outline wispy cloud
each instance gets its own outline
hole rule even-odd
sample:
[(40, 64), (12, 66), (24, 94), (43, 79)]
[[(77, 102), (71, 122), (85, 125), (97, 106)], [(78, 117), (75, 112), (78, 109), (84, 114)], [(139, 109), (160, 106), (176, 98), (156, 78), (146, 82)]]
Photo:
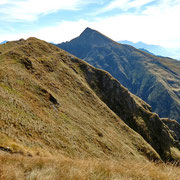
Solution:
[(96, 13), (97, 14), (105, 13), (106, 12), (116, 9), (120, 9), (124, 11), (126, 11), (132, 8), (138, 8), (147, 4), (154, 1), (155, 0), (114, 0), (112, 1), (107, 5)]
[(155, 0), (135, 0), (128, 3), (129, 8), (136, 7), (140, 7), (148, 4), (154, 1)]
[(1, 0), (0, 3), (0, 5), (3, 5), (8, 3), (8, 0)]
[(159, 0), (157, 4), (147, 7), (142, 13), (142, 14), (152, 16), (152, 15), (156, 16), (160, 16), (166, 14), (170, 15), (170, 17), (174, 16), (174, 18), (172, 20), (176, 17), (176, 18), (179, 17), (174, 15), (180, 15), (180, 0)]
[[(58, 0), (2, 0), (0, 3), (0, 10), (1, 16), (7, 20), (12, 21), (32, 21), (37, 19), (40, 15), (44, 15), (50, 13), (55, 12), (59, 10), (76, 10), (85, 2), (82, 0), (62, 0), (64, 1)], [(89, 1), (91, 2), (93, 0)]]
[[(146, 43), (154, 44), (171, 47), (180, 47), (180, 25), (178, 22), (178, 17), (180, 17), (180, 0), (114, 0), (110, 1), (106, 0), (85, 0), (44, 0), (0, 0), (0, 18), (2, 18), (2, 9), (4, 14), (3, 15), (9, 20), (22, 21), (25, 23), (12, 23), (8, 22), (4, 27), (0, 28), (0, 40), (12, 40), (34, 36), (41, 39), (58, 43), (69, 40), (79, 35), (87, 26), (96, 29), (117, 41), (119, 40), (142, 41)], [(75, 11), (80, 9), (77, 14), (77, 18), (64, 18), (59, 16), (58, 20), (51, 24), (43, 24), (43, 26), (39, 25), (34, 28), (33, 25), (37, 23), (29, 23), (29, 22), (41, 17), (42, 15), (58, 11), (60, 10), (70, 10)], [(92, 6), (94, 11), (95, 9), (104, 14), (93, 16), (89, 13), (92, 12)], [(126, 13), (130, 8), (139, 8), (138, 13), (134, 12)], [(114, 14), (110, 12), (116, 9), (122, 9), (120, 12), (116, 10)], [(15, 30), (6, 30), (10, 27), (15, 28)], [(81, 10), (86, 7), (87, 12)], [(24, 25), (29, 27), (23, 30)], [(91, 3), (91, 6), (84, 6), (90, 3)], [(68, 15), (73, 14), (69, 11)], [(86, 18), (90, 16), (93, 18)]]
[(115, 0), (113, 1), (101, 10), (103, 11), (101, 12), (104, 12), (118, 8), (122, 8), (120, 9), (126, 8), (127, 4), (129, 1), (130, 0)]
[(76, 21), (63, 21), (58, 24), (59, 25), (42, 28), (36, 31), (31, 31), (26, 34), (17, 35), (19, 34), (13, 35), (17, 38), (17, 37), (22, 38), (20, 37), (26, 38), (30, 36), (34, 36), (47, 41), (52, 41), (58, 43), (69, 40), (79, 35), (86, 27), (90, 27), (99, 31), (113, 39), (117, 41), (120, 40), (128, 40), (136, 42), (138, 41), (142, 41), (146, 43), (160, 45), (168, 47), (180, 47), (180, 35), (179, 33), (180, 29), (180, 25), (176, 21), (172, 21), (168, 16), (170, 15), (163, 14), (162, 16), (149, 16), (143, 15), (145, 16), (134, 15), (128, 14), (130, 15), (120, 15), (104, 18), (98, 18), (92, 21), (88, 21), (83, 19)]

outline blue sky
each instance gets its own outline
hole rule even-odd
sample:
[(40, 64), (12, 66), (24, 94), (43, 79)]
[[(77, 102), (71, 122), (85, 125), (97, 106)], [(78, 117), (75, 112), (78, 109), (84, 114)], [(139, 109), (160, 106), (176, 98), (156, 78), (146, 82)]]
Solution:
[(116, 41), (127, 40), (135, 42), (140, 41), (151, 44), (155, 44), (167, 47), (180, 47), (180, 25), (179, 21), (180, 13), (180, 0), (0, 0), (0, 42), (4, 40), (14, 40), (22, 38), (27, 38), (32, 36), (51, 42), (59, 43), (64, 41), (68, 41), (77, 36), (87, 27), (95, 29), (103, 33)]

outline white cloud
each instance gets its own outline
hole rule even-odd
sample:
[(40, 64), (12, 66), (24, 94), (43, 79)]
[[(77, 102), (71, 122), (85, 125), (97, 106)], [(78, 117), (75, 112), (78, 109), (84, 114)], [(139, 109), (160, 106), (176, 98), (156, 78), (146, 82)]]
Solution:
[(155, 0), (135, 0), (130, 2), (129, 1), (129, 5), (130, 9), (132, 7), (139, 7), (147, 4), (154, 1)]
[(77, 37), (87, 26), (91, 24), (91, 23), (87, 21), (82, 19), (83, 20), (75, 21), (63, 21), (58, 25), (53, 27), (49, 27), (41, 29), (33, 34), (36, 36), (47, 41), (52, 41), (56, 43), (57, 43), (70, 40), (73, 38)]
[(127, 4), (129, 1), (130, 0), (115, 0), (113, 1), (108, 5), (104, 8), (103, 7), (102, 12), (104, 12), (117, 8), (122, 8), (120, 9), (126, 8)]
[(155, 0), (132, 0), (134, 1), (128, 0), (114, 0), (105, 7), (98, 11), (96, 14), (99, 14), (109, 11), (116, 9), (121, 9), (125, 11), (126, 11), (131, 8), (137, 8), (149, 3)]
[(31, 30), (29, 32), (25, 33), (17, 33), (9, 34), (3, 33), (5, 34), (0, 34), (0, 42), (4, 40), (4, 37), (6, 37), (6, 40), (17, 40), (22, 38), (26, 39), (29, 37), (36, 37), (43, 40), (50, 42), (60, 43), (61, 42), (70, 40), (75, 37), (79, 35), (87, 26), (91, 24), (87, 21), (83, 20), (78, 20), (80, 21), (63, 21), (56, 26), (48, 27), (44, 28), (40, 28), (40, 29), (35, 31)]
[(4, 14), (4, 18), (6, 18), (6, 20), (14, 20), (14, 21), (18, 20), (23, 21), (21, 20), (28, 21), (32, 21), (37, 19), (39, 15), (46, 14), (60, 10), (77, 10), (81, 4), (85, 4), (83, 0), (67, 0), (63, 1), (59, 0), (17, 0), (8, 0), (10, 1), (3, 0), (0, 4), (1, 5), (6, 4), (6, 7), (0, 7), (0, 13)]
[(83, 19), (75, 22), (71, 21), (65, 21), (59, 24), (58, 26), (42, 29), (35, 33), (34, 35), (42, 39), (49, 41), (53, 41), (58, 43), (72, 39), (79, 35), (86, 27), (90, 27), (96, 29), (101, 32), (113, 39), (117, 41), (120, 40), (128, 40), (136, 42), (138, 41), (142, 41), (146, 43), (155, 44), (170, 47), (180, 47), (180, 24), (178, 24), (176, 20), (172, 21), (172, 15), (170, 18), (168, 14), (163, 14), (160, 16), (150, 16), (144, 15), (140, 16), (134, 15), (121, 15), (100, 19), (96, 19), (95, 21), (89, 22)]
[(170, 15), (170, 17), (178, 18), (177, 17), (176, 15), (180, 15), (180, 0), (173, 0), (175, 1), (167, 0), (163, 0), (159, 1), (159, 4), (155, 5), (154, 5), (147, 7), (148, 8), (141, 13), (146, 15), (153, 16), (151, 15), (155, 16)]
[(8, 0), (1, 0), (0, 3), (0, 5), (3, 5), (8, 3)]

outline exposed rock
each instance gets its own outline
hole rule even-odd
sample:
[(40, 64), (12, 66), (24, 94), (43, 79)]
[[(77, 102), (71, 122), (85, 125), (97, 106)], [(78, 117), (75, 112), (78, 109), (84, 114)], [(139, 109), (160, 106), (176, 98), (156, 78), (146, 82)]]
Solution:
[(0, 146), (0, 150), (3, 151), (10, 153), (14, 152), (8, 147), (6, 147)]
[(23, 58), (19, 60), (21, 61), (20, 62), (29, 70), (31, 69), (32, 70), (33, 69), (32, 62), (27, 58)]

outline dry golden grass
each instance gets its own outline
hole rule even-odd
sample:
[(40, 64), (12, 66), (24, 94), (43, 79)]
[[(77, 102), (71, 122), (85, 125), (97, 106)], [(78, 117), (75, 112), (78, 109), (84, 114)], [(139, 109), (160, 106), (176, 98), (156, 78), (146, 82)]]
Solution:
[[(50, 170), (56, 174), (60, 171), (58, 164), (61, 164), (66, 170), (67, 179), (70, 178), (67, 174), (81, 174), (82, 169), (88, 178), (88, 172), (93, 171), (92, 179), (100, 176), (99, 171), (95, 174), (96, 169), (106, 169), (102, 171), (109, 172), (110, 162), (114, 160), (120, 161), (126, 159), (122, 164), (130, 159), (134, 162), (135, 160), (145, 162), (149, 159), (161, 159), (160, 156), (164, 156), (167, 160), (172, 157), (173, 151), (177, 160), (180, 155), (180, 151), (175, 148), (171, 151), (170, 147), (173, 146), (173, 140), (168, 134), (167, 130), (163, 127), (157, 126), (157, 122), (162, 124), (158, 117), (151, 117), (153, 114), (146, 108), (146, 104), (131, 97), (127, 90), (123, 87), (111, 76), (107, 73), (96, 69), (86, 63), (47, 43), (36, 39), (31, 38), (24, 42), (14, 42), (17, 46), (10, 43), (5, 46), (0, 47), (1, 54), (0, 57), (0, 146), (5, 147), (10, 147), (13, 153), (36, 156), (38, 154), (41, 156), (62, 154), (69, 157), (78, 159), (97, 158), (110, 161), (104, 164), (94, 160), (84, 162), (68, 160), (65, 164), (72, 164), (72, 173), (70, 167), (63, 165), (59, 159), (57, 164), (55, 159), (41, 159), (43, 165), (42, 173), (37, 167), (40, 159), (36, 158), (30, 158), (16, 157), (20, 160), (15, 160), (16, 156), (7, 156), (10, 158), (6, 161), (6, 156), (1, 158), (5, 163), (2, 162), (4, 169), (17, 167), (17, 169), (6, 174), (8, 175), (13, 172), (23, 179), (26, 174), (28, 179), (33, 179), (38, 173), (48, 175)], [(124, 123), (123, 119), (134, 123), (134, 130)], [(108, 100), (115, 99), (107, 105), (107, 101), (101, 100), (109, 94)], [(27, 171), (25, 165), (28, 167), (32, 166), (33, 171)], [(102, 89), (103, 82), (107, 83), (106, 87)], [(136, 132), (141, 129), (141, 135)], [(112, 112), (113, 107), (118, 111)], [(160, 149), (161, 153), (154, 151)], [(115, 166), (115, 161), (111, 166)], [(74, 179), (76, 175), (71, 175)], [(161, 132), (165, 132), (164, 136)], [(101, 85), (100, 80), (103, 80)], [(163, 140), (160, 143), (159, 139)], [(91, 170), (86, 170), (90, 167)], [(22, 172), (26, 171), (25, 175)], [(154, 147), (149, 144), (152, 143)]]
[(164, 164), (158, 164), (151, 162), (147, 162), (128, 160), (110, 161), (104, 161), (96, 159), (92, 159), (80, 160), (67, 158), (63, 156), (47, 158), (39, 157), (26, 157), (18, 155), (11, 155), (4, 153), (0, 153), (0, 180), (111, 180), (109, 179), (116, 180), (179, 180), (180, 174), (180, 168), (172, 165)]

